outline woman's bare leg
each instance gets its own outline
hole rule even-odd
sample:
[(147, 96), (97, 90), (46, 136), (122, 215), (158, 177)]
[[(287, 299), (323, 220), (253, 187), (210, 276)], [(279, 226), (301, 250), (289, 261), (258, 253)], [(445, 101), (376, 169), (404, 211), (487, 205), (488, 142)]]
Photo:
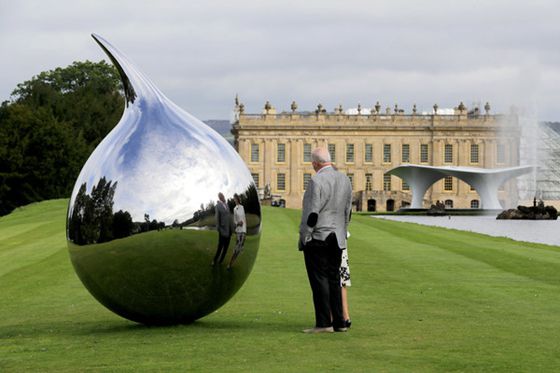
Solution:
[(345, 286), (342, 286), (341, 291), (342, 296), (343, 314), (344, 320), (349, 320), (350, 318), (349, 314), (349, 310), (347, 296), (347, 290)]

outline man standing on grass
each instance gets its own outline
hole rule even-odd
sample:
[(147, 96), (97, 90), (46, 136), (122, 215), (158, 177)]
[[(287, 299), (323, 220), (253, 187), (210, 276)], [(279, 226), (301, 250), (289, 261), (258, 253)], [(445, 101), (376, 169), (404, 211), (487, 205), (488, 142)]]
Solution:
[(224, 195), (221, 192), (217, 194), (219, 199), (215, 207), (215, 216), (216, 224), (218, 232), (218, 244), (216, 253), (211, 265), (214, 266), (218, 263), (222, 263), (226, 255), (229, 245), (232, 233), (231, 231), (230, 214), (229, 208), (226, 202)]
[(340, 278), (341, 250), (346, 248), (347, 229), (351, 211), (352, 189), (348, 177), (332, 168), (330, 155), (325, 148), (316, 148), (311, 155), (313, 168), (317, 172), (310, 180), (304, 195), (302, 217), (300, 226), (299, 249), (303, 250), (308, 277), (312, 291), (316, 322), (315, 327), (303, 331), (307, 333), (318, 333), (338, 331), (343, 332), (347, 331), (343, 317)]

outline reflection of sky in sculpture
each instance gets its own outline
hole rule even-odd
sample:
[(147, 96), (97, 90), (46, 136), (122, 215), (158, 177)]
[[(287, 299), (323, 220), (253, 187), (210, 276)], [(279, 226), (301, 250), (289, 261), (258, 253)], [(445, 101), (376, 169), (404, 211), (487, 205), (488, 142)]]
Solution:
[[(155, 120), (143, 119), (144, 123), (136, 123), (132, 126), (116, 129), (116, 136), (109, 136), (95, 152), (83, 173), (88, 175), (87, 184), (89, 190), (99, 178), (104, 177), (120, 182), (114, 198), (119, 208), (130, 212), (134, 220), (142, 220), (145, 213), (167, 223), (171, 223), (174, 219), (185, 220), (191, 217), (193, 212), (200, 208), (200, 204), (216, 200), (218, 191), (222, 191), (227, 198), (231, 198), (233, 194), (247, 188), (251, 180), (246, 167), (229, 144), (210, 129), (203, 131), (196, 127), (185, 129), (175, 117), (169, 115), (168, 119), (175, 121), (163, 125)], [(136, 115), (128, 115), (128, 120), (135, 119)], [(111, 163), (106, 161), (108, 157), (116, 160)], [(189, 170), (188, 175), (183, 174), (185, 169)]]
[[(227, 199), (247, 188), (252, 181), (251, 175), (233, 148), (217, 133), (167, 99), (163, 94), (116, 50), (108, 44), (107, 49), (114, 54), (132, 83), (138, 98), (127, 107), (120, 123), (93, 153), (81, 173), (72, 196), (74, 199), (80, 183), (87, 182), (88, 193), (101, 176), (119, 183), (115, 195), (115, 208), (129, 211), (135, 221), (142, 221), (145, 213), (168, 224), (177, 219), (181, 221), (188, 219), (203, 204), (216, 200), (218, 192), (222, 191)], [(190, 170), (185, 176), (184, 169)]]

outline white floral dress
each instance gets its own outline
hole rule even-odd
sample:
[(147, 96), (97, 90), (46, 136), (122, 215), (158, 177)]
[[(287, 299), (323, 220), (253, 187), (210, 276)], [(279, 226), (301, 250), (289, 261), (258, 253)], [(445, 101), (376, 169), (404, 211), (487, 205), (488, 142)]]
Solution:
[(348, 254), (347, 249), (343, 249), (342, 252), (341, 264), (340, 268), (340, 272), (341, 286), (347, 287), (351, 287), (350, 272), (348, 261)]

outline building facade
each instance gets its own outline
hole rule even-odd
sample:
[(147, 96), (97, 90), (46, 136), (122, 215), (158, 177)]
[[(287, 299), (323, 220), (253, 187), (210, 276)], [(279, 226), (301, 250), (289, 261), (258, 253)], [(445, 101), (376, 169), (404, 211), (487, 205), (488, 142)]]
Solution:
[[(311, 151), (318, 146), (328, 148), (333, 162), (338, 170), (348, 175), (352, 183), (354, 209), (360, 211), (392, 211), (409, 205), (411, 200), (410, 187), (399, 178), (385, 174), (389, 169), (406, 163), (437, 166), (457, 166), (499, 168), (519, 165), (519, 152), (520, 130), (517, 115), (492, 115), (487, 102), (484, 114), (477, 108), (469, 111), (462, 103), (449, 114), (438, 114), (437, 104), (431, 114), (418, 114), (414, 108), (412, 113), (406, 114), (396, 106), (392, 112), (388, 107), (382, 114), (378, 103), (372, 110), (362, 110), (359, 106), (354, 114), (348, 114), (340, 107), (329, 113), (319, 104), (315, 112), (297, 113), (297, 105), (292, 102), (292, 111), (279, 113), (267, 102), (261, 114), (246, 114), (243, 104), (236, 103), (236, 119), (232, 128), (235, 147), (248, 166), (263, 197), (279, 200), (289, 208), (301, 208), (303, 194), (310, 179), (314, 172), (311, 163)], [(424, 195), (424, 208), (439, 200), (451, 208), (480, 208), (480, 201), (476, 192), (471, 186), (455, 178), (448, 177), (436, 182)], [(517, 187), (515, 181), (510, 181), (499, 190), (499, 199), (504, 206), (516, 205), (517, 201)]]

